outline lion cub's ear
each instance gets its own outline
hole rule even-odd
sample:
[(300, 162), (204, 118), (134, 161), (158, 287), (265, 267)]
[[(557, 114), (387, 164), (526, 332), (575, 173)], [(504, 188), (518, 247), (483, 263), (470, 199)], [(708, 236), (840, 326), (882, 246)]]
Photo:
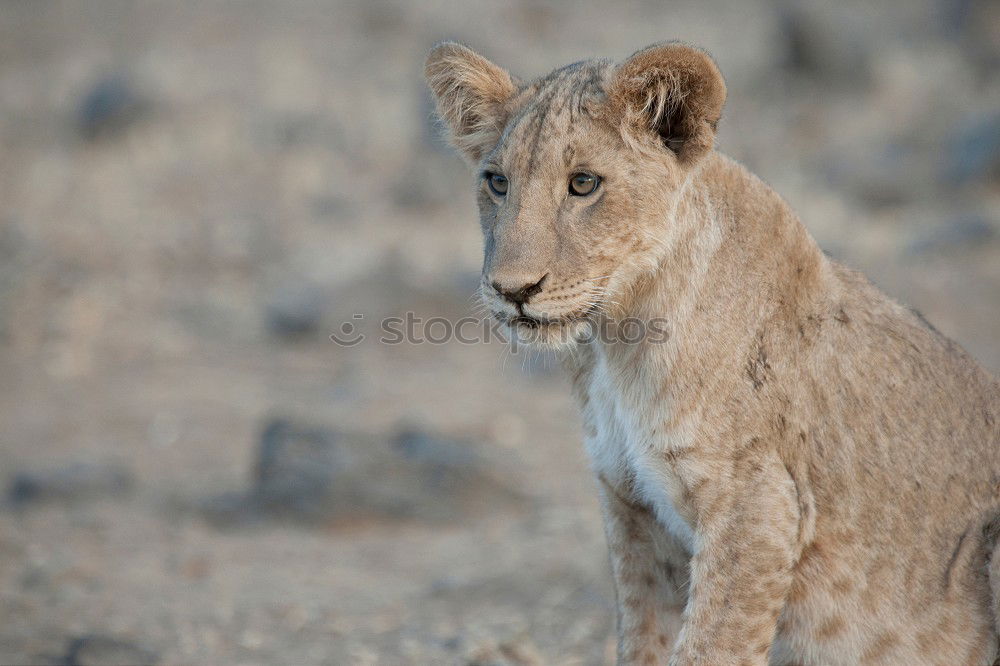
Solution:
[(703, 51), (680, 43), (667, 43), (648, 47), (636, 53), (616, 68), (607, 89), (609, 109), (614, 119), (621, 123), (621, 132), (626, 141), (636, 147), (650, 144), (650, 139), (660, 142), (675, 153), (682, 163), (692, 164), (712, 148), (717, 124), (726, 96), (726, 87), (720, 71), (710, 56)]
[(514, 81), (508, 72), (463, 45), (452, 42), (443, 42), (432, 48), (425, 65), (425, 76), (435, 97), (438, 113), (448, 126), (451, 143), (473, 164), (496, 145), (507, 119), (505, 106), (517, 89)]

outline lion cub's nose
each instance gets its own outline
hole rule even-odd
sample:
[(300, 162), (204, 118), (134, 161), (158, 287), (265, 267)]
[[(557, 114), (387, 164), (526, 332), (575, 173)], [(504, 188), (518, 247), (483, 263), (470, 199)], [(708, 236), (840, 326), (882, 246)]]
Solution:
[(525, 283), (520, 280), (513, 279), (502, 282), (496, 279), (492, 280), (491, 285), (497, 292), (507, 300), (516, 305), (521, 305), (527, 303), (530, 298), (538, 293), (542, 290), (542, 286), (548, 274), (535, 281)]

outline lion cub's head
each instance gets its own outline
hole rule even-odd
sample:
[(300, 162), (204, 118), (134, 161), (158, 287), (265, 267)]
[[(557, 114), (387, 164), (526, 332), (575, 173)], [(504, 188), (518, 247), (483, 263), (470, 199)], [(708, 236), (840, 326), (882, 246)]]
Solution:
[(553, 344), (572, 342), (598, 314), (614, 311), (622, 293), (642, 275), (655, 268), (669, 248), (673, 218), (682, 185), (713, 146), (715, 130), (725, 98), (725, 84), (714, 62), (702, 51), (675, 42), (646, 48), (617, 66), (602, 60), (580, 62), (525, 84), (463, 45), (443, 42), (432, 50), (426, 64), (426, 75), (453, 144), (479, 172), (478, 197), (485, 248), (482, 280), (485, 302), (496, 317), (510, 325), (520, 338)]

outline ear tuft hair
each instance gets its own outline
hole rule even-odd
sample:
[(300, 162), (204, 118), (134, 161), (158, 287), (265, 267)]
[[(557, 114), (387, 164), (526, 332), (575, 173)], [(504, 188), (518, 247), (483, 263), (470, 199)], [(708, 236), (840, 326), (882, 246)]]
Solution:
[(472, 163), (478, 162), (497, 142), (507, 119), (506, 104), (516, 92), (517, 86), (508, 72), (463, 45), (453, 42), (442, 42), (434, 47), (428, 56), (425, 66), (425, 76), (435, 97), (438, 113), (448, 127), (450, 142)]
[(684, 44), (673, 42), (648, 47), (636, 53), (616, 68), (612, 75), (608, 90), (609, 110), (614, 120), (620, 123), (620, 130), (626, 142), (640, 150), (655, 141), (674, 152), (682, 163), (693, 163), (712, 149), (717, 125), (726, 96), (725, 82), (716, 64), (706, 52)]

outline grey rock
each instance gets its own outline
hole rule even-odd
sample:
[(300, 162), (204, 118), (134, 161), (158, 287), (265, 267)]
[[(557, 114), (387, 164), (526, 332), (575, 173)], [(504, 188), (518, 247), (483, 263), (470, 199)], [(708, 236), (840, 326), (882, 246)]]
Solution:
[(997, 230), (991, 222), (983, 216), (976, 214), (967, 214), (958, 217), (919, 235), (908, 244), (907, 251), (912, 254), (923, 254), (961, 249), (970, 249), (992, 241), (997, 237)]
[(984, 80), (989, 80), (993, 77), (1000, 62), (1000, 49), (996, 37), (996, 19), (995, 0), (938, 0), (938, 13), (941, 19), (939, 26), (942, 36), (953, 41), (962, 47), (966, 59), (975, 67)]
[(219, 527), (242, 527), (272, 519), (310, 524), (334, 522), (345, 519), (449, 521), (488, 511), (502, 511), (520, 504), (522, 496), (503, 482), (476, 451), (474, 441), (443, 436), (415, 427), (406, 427), (388, 439), (365, 434), (337, 431), (320, 426), (304, 425), (285, 419), (273, 419), (263, 428), (251, 486), (247, 491), (225, 493), (210, 498), (201, 505), (203, 516)]
[(968, 118), (955, 132), (951, 141), (947, 144), (949, 152), (946, 174), (952, 182), (957, 183), (986, 180), (991, 178), (1000, 177), (1000, 111)]
[(70, 641), (63, 663), (67, 666), (151, 666), (159, 663), (159, 657), (155, 652), (132, 642), (118, 639), (108, 636), (93, 634), (75, 638)]
[(446, 438), (412, 426), (406, 426), (394, 437), (394, 449), (406, 459), (422, 464), (445, 468), (455, 468), (472, 467), (482, 462), (472, 448), (472, 443), (462, 439)]
[(255, 493), (243, 491), (230, 491), (205, 498), (198, 504), (198, 509), (202, 516), (211, 524), (220, 528), (248, 527), (263, 522), (266, 517), (266, 508)]
[(870, 78), (872, 57), (871, 40), (867, 39), (862, 18), (854, 16), (846, 7), (842, 9), (830, 4), (812, 3), (791, 3), (779, 11), (781, 34), (785, 38), (784, 49), (785, 65), (792, 71), (809, 77), (826, 81), (849, 81), (856, 85), (858, 81), (866, 81)]
[(289, 284), (275, 291), (265, 308), (266, 328), (274, 335), (287, 338), (299, 338), (318, 332), (324, 317), (324, 300), (322, 292), (317, 286), (309, 284)]
[(254, 477), (254, 491), (257, 501), (266, 508), (297, 513), (308, 516), (319, 511), (333, 489), (335, 478), (344, 466), (343, 455), (337, 447), (338, 434), (326, 428), (301, 426), (284, 419), (275, 419), (266, 425), (262, 433)]
[(83, 97), (77, 110), (77, 126), (80, 133), (87, 139), (94, 139), (119, 133), (134, 121), (140, 114), (143, 105), (139, 96), (125, 75), (116, 74), (98, 80)]
[(268, 518), (287, 518), (300, 521), (315, 521), (330, 517), (338, 508), (334, 499), (337, 477), (343, 476), (343, 456), (337, 444), (340, 435), (331, 430), (316, 426), (304, 426), (282, 418), (276, 418), (266, 423), (262, 430), (250, 487), (247, 491), (227, 492), (208, 498), (202, 505), (202, 511), (209, 521), (220, 526), (245, 526), (260, 522)]
[(45, 470), (19, 473), (13, 479), (7, 493), (8, 500), (12, 505), (19, 507), (36, 502), (57, 500), (66, 501), (121, 495), (128, 492), (134, 486), (134, 479), (130, 470), (120, 465), (112, 463), (79, 462)]
[(922, 159), (912, 148), (898, 144), (889, 143), (863, 146), (851, 146), (850, 150), (836, 151), (826, 154), (820, 168), (834, 187), (849, 190), (861, 201), (873, 208), (898, 206), (916, 198), (922, 189), (932, 186), (914, 166)]
[(520, 507), (524, 499), (504, 477), (501, 470), (484, 457), (473, 440), (445, 435), (413, 425), (402, 427), (392, 440), (387, 452), (381, 456), (374, 471), (380, 480), (370, 488), (372, 498), (396, 517), (434, 522), (444, 522), (477, 516), (501, 513)]

